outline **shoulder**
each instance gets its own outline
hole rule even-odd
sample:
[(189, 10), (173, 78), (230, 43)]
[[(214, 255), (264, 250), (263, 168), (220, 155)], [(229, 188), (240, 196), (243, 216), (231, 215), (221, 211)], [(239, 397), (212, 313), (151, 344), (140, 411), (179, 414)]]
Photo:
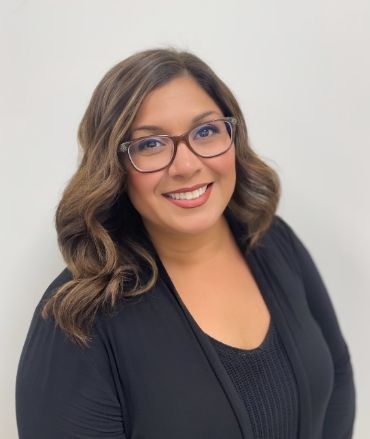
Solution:
[(46, 301), (51, 297), (56, 290), (68, 282), (73, 279), (73, 275), (67, 267), (65, 267), (49, 284), (44, 292), (43, 292), (38, 304), (35, 312), (38, 312), (44, 303)]
[(67, 336), (55, 323), (51, 317), (44, 319), (41, 314), (42, 304), (56, 289), (73, 278), (69, 270), (64, 269), (48, 286), (34, 313), (22, 351), (17, 370), (16, 385), (16, 408), (19, 436), (23, 437), (54, 438), (86, 437), (93, 431), (99, 431), (102, 437), (111, 437), (112, 431), (116, 431), (123, 438), (121, 405), (104, 339), (94, 328), (91, 344), (86, 348), (79, 346), (71, 340)]
[(300, 261), (301, 254), (308, 251), (289, 223), (279, 215), (274, 215), (272, 222), (260, 240), (255, 248), (250, 250), (256, 255), (263, 259), (269, 266), (277, 266), (281, 269), (285, 267), (292, 271), (299, 273), (301, 272)]
[(43, 352), (49, 352), (54, 361), (58, 359), (63, 360), (66, 356), (79, 357), (84, 360), (93, 361), (100, 364), (105, 368), (105, 364), (109, 362), (108, 348), (111, 344), (111, 338), (118, 336), (121, 329), (129, 324), (131, 315), (136, 313), (137, 306), (147, 301), (150, 294), (145, 294), (123, 299), (118, 301), (114, 309), (99, 309), (96, 313), (90, 331), (90, 341), (87, 347), (81, 347), (71, 340), (67, 335), (56, 323), (52, 316), (45, 318), (42, 315), (43, 308), (48, 299), (61, 287), (73, 279), (73, 274), (66, 266), (49, 284), (41, 295), (40, 299), (35, 309), (31, 320), (21, 356), (21, 363), (26, 359), (36, 358), (39, 354), (41, 357)]
[(261, 239), (259, 243), (260, 247), (269, 249), (271, 250), (275, 248), (276, 249), (287, 252), (291, 254), (293, 250), (292, 242), (295, 237), (295, 234), (292, 228), (288, 223), (288, 222), (278, 215), (274, 215), (273, 219), (269, 227), (264, 234)]
[(73, 276), (70, 270), (66, 267), (53, 279), (42, 294), (40, 299), (34, 311), (23, 347), (19, 364), (19, 370), (26, 373), (27, 368), (32, 367), (41, 370), (45, 365), (43, 359), (47, 359), (49, 367), (59, 368), (59, 366), (69, 362), (73, 371), (73, 364), (88, 368), (94, 363), (100, 363), (105, 364), (101, 360), (105, 355), (105, 349), (102, 337), (97, 324), (93, 325), (91, 333), (91, 343), (86, 347), (82, 347), (78, 345), (68, 337), (66, 333), (58, 326), (52, 316), (45, 318), (42, 315), (42, 310), (47, 300), (54, 294), (56, 290), (72, 280)]
[(41, 314), (43, 304), (53, 293), (57, 289), (73, 278), (71, 273), (66, 267), (53, 280), (46, 289), (34, 312), (23, 347), (18, 366), (17, 375), (17, 403), (19, 411), (29, 409), (33, 395), (37, 395), (37, 399), (33, 403), (41, 405), (52, 401), (56, 403), (52, 394), (53, 390), (65, 396), (66, 400), (76, 401), (85, 396), (77, 392), (82, 390), (98, 396), (111, 399), (112, 403), (116, 404), (115, 397), (115, 385), (111, 373), (109, 356), (105, 344), (104, 338), (95, 326), (92, 331), (92, 342), (86, 347), (81, 347), (71, 340), (56, 324), (52, 316), (44, 319)]
[(274, 215), (273, 219), (269, 228), (267, 231), (267, 234), (276, 239), (280, 239), (283, 241), (291, 241), (292, 237), (293, 230), (289, 223), (279, 215)]
[(302, 268), (302, 265), (312, 265), (314, 262), (310, 250), (293, 227), (285, 220), (281, 217), (275, 214), (274, 220), (267, 234), (266, 239), (274, 242), (279, 248), (289, 252), (295, 266)]

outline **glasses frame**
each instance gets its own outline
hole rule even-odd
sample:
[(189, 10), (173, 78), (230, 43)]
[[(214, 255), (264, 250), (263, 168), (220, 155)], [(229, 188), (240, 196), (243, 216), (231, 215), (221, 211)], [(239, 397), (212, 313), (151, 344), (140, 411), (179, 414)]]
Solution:
[[(186, 144), (189, 149), (197, 156), (204, 158), (209, 158), (216, 157), (225, 153), (229, 150), (233, 143), (235, 138), (235, 128), (238, 124), (238, 120), (232, 116), (231, 117), (227, 117), (215, 119), (210, 121), (206, 121), (202, 123), (195, 125), (186, 132), (182, 134), (177, 136), (173, 136), (165, 134), (146, 136), (140, 137), (136, 139), (129, 141), (124, 142), (119, 145), (119, 152), (127, 153), (131, 163), (138, 172), (144, 173), (148, 173), (157, 172), (170, 166), (174, 160), (177, 152), (178, 144), (182, 141)], [(130, 147), (132, 144), (142, 140), (146, 138), (150, 138), (152, 137), (167, 138), (172, 140), (174, 146), (171, 159), (168, 164), (158, 169), (148, 171), (138, 168), (134, 163), (131, 157), (130, 152)], [(204, 124), (220, 121), (229, 122), (231, 126), (230, 146), (224, 151), (220, 153), (210, 156), (204, 156), (198, 153), (191, 147), (189, 137), (191, 132), (196, 128)]]

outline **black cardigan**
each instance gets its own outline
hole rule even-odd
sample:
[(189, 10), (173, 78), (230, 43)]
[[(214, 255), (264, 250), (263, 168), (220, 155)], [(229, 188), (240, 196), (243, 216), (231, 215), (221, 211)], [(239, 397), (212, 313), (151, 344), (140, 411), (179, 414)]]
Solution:
[[(81, 349), (69, 341), (50, 319), (45, 321), (40, 316), (40, 303), (35, 312), (23, 349), (17, 373), (16, 396), (17, 421), (20, 439), (127, 438), (138, 439), (253, 439), (249, 418), (245, 408), (210, 341), (194, 320), (181, 299), (151, 243), (145, 242), (158, 263), (159, 277), (156, 286), (144, 295), (120, 305), (112, 317), (99, 313), (94, 324), (93, 341), (88, 349)], [(355, 412), (355, 394), (350, 356), (325, 286), (309, 253), (288, 224), (276, 215), (273, 223), (262, 239), (261, 246), (244, 253), (287, 351), (298, 384), (300, 417), (299, 424), (299, 439), (351, 439)], [(54, 289), (72, 277), (66, 268), (49, 286), (42, 298), (48, 297)], [(240, 248), (240, 225), (227, 213), (229, 225)]]

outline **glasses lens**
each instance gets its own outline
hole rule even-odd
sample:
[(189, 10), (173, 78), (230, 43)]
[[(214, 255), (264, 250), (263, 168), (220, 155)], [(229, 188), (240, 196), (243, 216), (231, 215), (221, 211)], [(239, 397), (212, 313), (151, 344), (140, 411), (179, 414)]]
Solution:
[(131, 144), (128, 152), (131, 160), (136, 168), (142, 171), (153, 171), (165, 167), (170, 162), (174, 146), (172, 141), (169, 137), (154, 136), (152, 137), (147, 137)]
[(192, 147), (196, 153), (203, 157), (211, 157), (225, 152), (231, 145), (233, 137), (233, 127), (231, 123), (223, 120), (208, 122), (193, 129), (189, 135), (189, 140)]

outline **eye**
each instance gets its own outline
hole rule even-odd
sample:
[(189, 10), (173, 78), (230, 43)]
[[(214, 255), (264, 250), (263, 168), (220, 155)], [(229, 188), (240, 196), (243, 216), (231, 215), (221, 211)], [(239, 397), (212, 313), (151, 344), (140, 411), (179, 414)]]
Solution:
[(207, 124), (196, 128), (194, 131), (194, 137), (197, 138), (206, 138), (218, 133), (219, 133), (219, 129), (216, 125), (212, 124)]
[(135, 144), (135, 148), (137, 152), (153, 152), (154, 150), (158, 150), (164, 147), (165, 146), (163, 142), (162, 142), (160, 138), (147, 138), (140, 141)]
[(152, 138), (150, 139), (146, 139), (138, 143), (137, 146), (139, 150), (150, 149), (154, 148), (158, 146), (159, 142), (157, 139)]

